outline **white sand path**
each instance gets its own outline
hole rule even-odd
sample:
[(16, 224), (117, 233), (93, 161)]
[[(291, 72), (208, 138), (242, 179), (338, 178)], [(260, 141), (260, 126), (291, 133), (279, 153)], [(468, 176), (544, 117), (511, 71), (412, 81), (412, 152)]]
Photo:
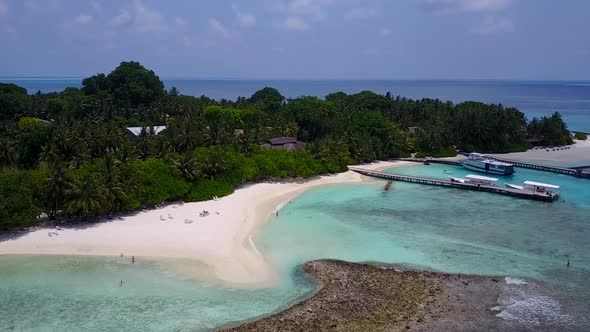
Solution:
[[(356, 173), (349, 171), (337, 175), (325, 176), (301, 183), (258, 183), (237, 190), (232, 194), (219, 200), (172, 205), (158, 209), (141, 211), (129, 216), (96, 223), (84, 228), (65, 228), (57, 231), (53, 228), (42, 228), (28, 233), (22, 236), (0, 242), (0, 255), (14, 254), (23, 255), (73, 255), (118, 256), (123, 252), (128, 259), (132, 254), (137, 260), (146, 259), (180, 259), (179, 270), (190, 273), (197, 271), (186, 265), (188, 260), (205, 264), (216, 279), (226, 282), (251, 284), (275, 281), (276, 276), (272, 267), (254, 246), (253, 238), (260, 227), (278, 207), (310, 188), (324, 185), (344, 183), (360, 183), (364, 178)], [(372, 169), (382, 169), (409, 164), (408, 162), (379, 162), (360, 166)], [(207, 217), (200, 217), (199, 213), (204, 210), (211, 212)], [(48, 232), (56, 232), (60, 235), (48, 236)], [(193, 220), (190, 224), (185, 223), (185, 219)], [(169, 213), (174, 219), (168, 218)]]
[(547, 148), (543, 149), (531, 149), (523, 152), (504, 154), (490, 154), (498, 157), (516, 160), (531, 161), (536, 161), (565, 162), (573, 164), (577, 161), (584, 162), (590, 161), (590, 139), (585, 140), (574, 140), (575, 144), (571, 145), (569, 149), (558, 149), (556, 150)]

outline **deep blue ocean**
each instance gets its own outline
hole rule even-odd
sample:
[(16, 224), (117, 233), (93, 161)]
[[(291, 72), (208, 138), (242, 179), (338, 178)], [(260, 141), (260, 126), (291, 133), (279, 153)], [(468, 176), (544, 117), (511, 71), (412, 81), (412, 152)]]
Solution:
[[(274, 87), (287, 97), (293, 98), (304, 95), (315, 96), (322, 98), (329, 93), (341, 91), (348, 93), (354, 93), (366, 90), (382, 93), (390, 92), (394, 95), (398, 95), (410, 98), (437, 98), (443, 100), (450, 100), (456, 103), (468, 100), (472, 100), (490, 103), (501, 103), (506, 106), (516, 107), (526, 114), (529, 118), (549, 115), (556, 111), (561, 113), (570, 130), (590, 132), (590, 81), (510, 81), (488, 80), (282, 80), (204, 79), (182, 78), (163, 78), (166, 88), (177, 87), (182, 94), (198, 96), (204, 95), (216, 99), (235, 99), (240, 96), (249, 97), (256, 91), (267, 86)], [(82, 78), (20, 78), (0, 77), (0, 82), (13, 83), (26, 88), (30, 93), (62, 91), (65, 87), (80, 87)]]

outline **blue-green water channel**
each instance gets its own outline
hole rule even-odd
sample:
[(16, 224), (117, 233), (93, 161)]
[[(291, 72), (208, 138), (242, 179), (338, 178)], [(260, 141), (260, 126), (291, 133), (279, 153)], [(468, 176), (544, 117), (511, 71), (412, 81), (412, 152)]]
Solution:
[[(304, 261), (319, 258), (338, 258), (353, 261), (380, 261), (450, 272), (513, 276), (542, 285), (549, 290), (539, 293), (506, 295), (502, 309), (514, 317), (520, 314), (535, 328), (535, 315), (580, 327), (589, 327), (584, 319), (590, 305), (590, 292), (583, 283), (590, 278), (590, 181), (548, 173), (518, 169), (516, 174), (500, 181), (514, 183), (532, 180), (561, 185), (562, 198), (556, 203), (536, 202), (491, 194), (394, 182), (390, 191), (383, 191), (383, 182), (351, 185), (335, 185), (310, 190), (288, 204), (264, 226), (256, 240), (258, 247), (276, 266), (281, 276), (279, 284), (268, 288), (241, 288), (187, 279), (154, 263), (140, 262), (134, 265), (118, 258), (107, 259), (66, 257), (0, 257), (0, 329), (19, 331), (114, 331), (197, 331), (259, 316), (278, 310), (313, 292), (316, 286), (297, 270)], [(446, 178), (448, 175), (463, 176), (469, 173), (458, 167), (432, 164), (394, 168), (390, 172)], [(572, 266), (565, 266), (568, 256)]]

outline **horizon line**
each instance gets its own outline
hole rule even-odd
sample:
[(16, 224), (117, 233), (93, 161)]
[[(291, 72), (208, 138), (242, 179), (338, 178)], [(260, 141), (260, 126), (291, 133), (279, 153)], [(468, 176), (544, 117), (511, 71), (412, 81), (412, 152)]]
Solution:
[[(282, 78), (278, 77), (209, 77), (187, 76), (158, 76), (162, 80), (197, 80), (212, 81), (216, 80), (239, 81), (459, 81), (469, 81), (492, 82), (496, 81), (515, 82), (590, 82), (590, 79), (532, 79), (510, 78), (406, 78), (320, 78), (292, 78), (286, 77)], [(7, 79), (83, 79), (89, 76), (0, 76), (0, 80)]]

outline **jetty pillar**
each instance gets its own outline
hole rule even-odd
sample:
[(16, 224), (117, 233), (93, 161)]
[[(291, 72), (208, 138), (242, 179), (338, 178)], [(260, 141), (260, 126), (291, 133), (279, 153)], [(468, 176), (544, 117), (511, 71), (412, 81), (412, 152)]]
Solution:
[(393, 180), (388, 180), (384, 188), (385, 191), (388, 191), (390, 188), (393, 182)]

